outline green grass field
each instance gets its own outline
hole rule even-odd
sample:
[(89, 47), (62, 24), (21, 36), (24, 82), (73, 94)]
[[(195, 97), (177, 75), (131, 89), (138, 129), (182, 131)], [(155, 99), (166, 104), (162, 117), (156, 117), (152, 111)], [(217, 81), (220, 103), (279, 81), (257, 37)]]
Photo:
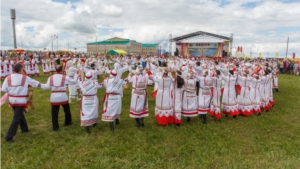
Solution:
[[(257, 168), (261, 169), (270, 168), (285, 168), (289, 169), (300, 168), (300, 77), (289, 75), (279, 75), (280, 93), (274, 93), (275, 106), (270, 112), (266, 112), (259, 116), (244, 117), (240, 116), (236, 119), (228, 117), (223, 117), (221, 122), (217, 122), (209, 116), (207, 125), (203, 125), (198, 117), (193, 118), (190, 124), (184, 119), (181, 127), (173, 125), (163, 127), (157, 125), (154, 113), (155, 100), (149, 97), (149, 106), (150, 116), (145, 119), (145, 128), (139, 128), (135, 127), (135, 120), (129, 117), (129, 111), (131, 92), (130, 88), (124, 91), (121, 123), (116, 128), (114, 132), (110, 132), (108, 123), (100, 121), (90, 134), (86, 133), (84, 128), (80, 127), (79, 102), (74, 100), (71, 104), (71, 109), (74, 125), (67, 127), (63, 127), (64, 115), (62, 107), (60, 111), (60, 130), (56, 132), (52, 131), (51, 114), (51, 108), (49, 102), (50, 94), (49, 90), (34, 89), (34, 101), (35, 109), (26, 115), (30, 132), (23, 134), (19, 130), (13, 143), (5, 143), (4, 138), (12, 120), (13, 114), (7, 103), (1, 107), (1, 168), (19, 168), (23, 169), (48, 168), (62, 169), (85, 168), (181, 168), (235, 168), (240, 169), (247, 168)], [(105, 92), (102, 88), (98, 93), (100, 105)], [(47, 82), (47, 77), (35, 77), (35, 79), (43, 83)], [(151, 92), (153, 88), (149, 87), (147, 91)], [(98, 108), (101, 112), (102, 105)]]

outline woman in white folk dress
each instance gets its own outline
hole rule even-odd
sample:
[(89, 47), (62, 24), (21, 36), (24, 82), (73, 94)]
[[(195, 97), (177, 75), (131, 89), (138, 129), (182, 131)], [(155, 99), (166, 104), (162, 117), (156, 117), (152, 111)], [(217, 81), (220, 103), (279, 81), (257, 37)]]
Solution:
[(41, 61), (43, 70), (43, 74), (45, 75), (49, 74), (50, 71), (49, 70), (48, 66), (47, 61), (43, 55), (43, 57)]
[(240, 88), (238, 93), (237, 100), (238, 105), (239, 113), (240, 114), (244, 116), (251, 116), (253, 113), (253, 108), (252, 103), (250, 97), (250, 86), (251, 78), (249, 75), (249, 71), (250, 70), (246, 69), (240, 73), (237, 77), (237, 83), (238, 83)]
[(161, 125), (166, 126), (166, 125), (174, 123), (173, 109), (172, 94), (172, 89), (171, 89), (173, 81), (173, 78), (168, 75), (170, 70), (166, 67), (165, 67), (162, 72), (162, 76), (150, 76), (150, 80), (151, 78), (157, 85), (156, 103), (155, 110), (156, 119), (159, 125)]
[(148, 111), (148, 104), (147, 93), (146, 89), (148, 82), (148, 75), (144, 74), (143, 73), (143, 67), (140, 65), (139, 65), (136, 70), (136, 74), (134, 76), (130, 76), (130, 74), (128, 78), (128, 83), (132, 83), (132, 91), (130, 109), (130, 117), (134, 118), (136, 122), (137, 127), (144, 127), (144, 117), (145, 117), (149, 116)]
[(207, 122), (207, 111), (208, 113), (210, 109), (211, 93), (212, 81), (211, 77), (208, 76), (208, 72), (207, 70), (203, 70), (203, 75), (201, 76), (195, 76), (199, 81), (198, 101), (198, 111), (199, 117), (203, 119), (203, 122), (201, 123), (206, 124)]
[(85, 80), (78, 83), (82, 91), (82, 97), (80, 109), (81, 125), (85, 127), (87, 133), (91, 133), (90, 127), (91, 125), (96, 126), (97, 123), (99, 119), (98, 118), (98, 113), (99, 103), (97, 95), (97, 90), (102, 87), (102, 86), (92, 80), (92, 76), (93, 76), (91, 72), (87, 72), (85, 75)]
[(222, 79), (219, 70), (215, 70), (214, 76), (212, 78), (212, 83), (213, 87), (212, 96), (210, 111), (209, 112), (215, 119), (220, 120), (221, 118), (222, 117), (220, 112), (221, 102), (220, 97), (221, 99), (221, 93)]
[(197, 81), (194, 77), (194, 74), (191, 72), (187, 74), (187, 78), (185, 79), (183, 95), (182, 104), (182, 116), (187, 117), (187, 122), (190, 122), (192, 117), (198, 116), (198, 106), (196, 90), (196, 85)]
[[(233, 117), (234, 118), (236, 118), (239, 113), (238, 107), (236, 99), (236, 89), (235, 91), (236, 79), (237, 79), (233, 72), (233, 71), (228, 72), (228, 70), (225, 70), (225, 72), (221, 71), (222, 73), (222, 79), (224, 82), (224, 86), (222, 98), (222, 110), (223, 114), (227, 116), (229, 115)], [(225, 74), (227, 75), (224, 75)]]
[(180, 71), (176, 71), (174, 87), (174, 95), (173, 93), (174, 99), (173, 97), (174, 105), (174, 115), (173, 113), (174, 119), (174, 123), (179, 127), (182, 122), (181, 115), (182, 117), (182, 107), (183, 93), (185, 81), (184, 80), (182, 77), (182, 73)]
[(107, 79), (105, 79), (101, 85), (102, 86), (107, 89), (106, 90), (106, 94), (104, 98), (103, 104), (102, 115), (102, 121), (104, 121), (109, 122), (111, 131), (114, 131), (114, 120), (116, 120), (116, 124), (120, 124), (117, 122), (119, 121), (122, 104), (122, 101), (123, 85), (127, 84), (128, 80), (127, 78), (123, 80), (119, 76), (118, 78), (118, 74), (116, 70), (112, 70), (110, 73), (110, 77)]
[(253, 113), (256, 113), (257, 115), (261, 115), (261, 111), (260, 104), (261, 106), (260, 100), (260, 96), (259, 89), (261, 81), (258, 74), (253, 74), (253, 77), (251, 78), (250, 87), (250, 98), (252, 103), (253, 109)]

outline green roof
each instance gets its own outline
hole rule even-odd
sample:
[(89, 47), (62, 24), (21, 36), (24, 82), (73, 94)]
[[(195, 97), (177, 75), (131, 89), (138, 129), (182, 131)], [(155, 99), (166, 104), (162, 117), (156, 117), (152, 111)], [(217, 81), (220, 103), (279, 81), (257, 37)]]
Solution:
[(103, 45), (125, 45), (129, 43), (130, 42), (136, 42), (135, 40), (125, 39), (120, 38), (116, 37), (102, 41), (96, 42), (91, 42), (86, 44), (89, 45), (96, 45), (94, 44)]
[(158, 44), (142, 44), (142, 48), (154, 48), (158, 46)]
[(131, 41), (102, 41), (98, 42), (95, 42), (87, 43), (87, 45), (92, 45), (96, 44), (101, 45), (112, 45), (116, 44), (120, 45), (124, 44), (125, 45), (129, 43)]

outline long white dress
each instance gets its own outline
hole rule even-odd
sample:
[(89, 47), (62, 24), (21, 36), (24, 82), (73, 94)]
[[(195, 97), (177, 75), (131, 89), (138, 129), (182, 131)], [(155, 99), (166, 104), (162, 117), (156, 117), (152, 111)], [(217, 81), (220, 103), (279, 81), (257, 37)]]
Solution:
[(41, 60), (42, 64), (43, 72), (44, 76), (45, 74), (49, 74), (49, 70), (47, 62), (47, 60), (43, 59)]
[(154, 82), (157, 83), (157, 89), (156, 102), (155, 113), (158, 124), (163, 125), (167, 125), (173, 123), (174, 123), (173, 110), (172, 91), (172, 89), (171, 89), (173, 81), (171, 77), (160, 77), (156, 76), (152, 78)]
[(212, 81), (210, 77), (206, 76), (196, 76), (199, 81), (199, 85), (198, 98), (198, 114), (201, 115), (208, 114), (206, 113), (210, 110), (209, 106), (210, 106), (211, 97), (211, 93)]
[(236, 99), (236, 90), (235, 92), (236, 77), (234, 76), (230, 76), (232, 77), (222, 75), (222, 79), (224, 82), (224, 86), (222, 100), (222, 110), (223, 114), (233, 116), (239, 115), (238, 107)]
[(252, 103), (250, 97), (250, 86), (251, 78), (247, 76), (247, 77), (242, 76), (238, 76), (237, 78), (240, 89), (239, 93), (237, 97), (238, 106), (240, 113), (241, 114), (245, 116), (251, 116), (253, 113), (253, 108)]
[(141, 74), (137, 74), (139, 75), (135, 75), (128, 79), (128, 83), (132, 83), (132, 91), (130, 109), (130, 117), (134, 118), (138, 118), (145, 117), (149, 116), (148, 111), (148, 104), (147, 93), (146, 89), (148, 82), (148, 76)]
[(260, 113), (261, 111), (260, 104), (261, 106), (260, 99), (260, 94), (259, 89), (261, 81), (260, 79), (253, 78), (251, 79), (250, 88), (250, 97), (252, 104), (253, 108), (253, 112), (256, 113)]
[(106, 94), (104, 98), (103, 104), (102, 117), (102, 121), (112, 122), (116, 119), (119, 119), (120, 117), (121, 110), (122, 104), (122, 90), (123, 92), (122, 86), (128, 82), (128, 80), (126, 79), (124, 80), (118, 77), (110, 77), (109, 79), (105, 80), (104, 81), (101, 85), (105, 88), (106, 88)]
[(7, 75), (7, 71), (6, 66), (4, 61), (0, 60), (1, 70), (1, 78), (3, 78), (4, 79)]
[(181, 124), (182, 122), (182, 117), (181, 119), (182, 113), (182, 101), (183, 87), (181, 88), (177, 88), (176, 84), (174, 84), (174, 88), (176, 89), (173, 90), (174, 94), (173, 93), (174, 99), (173, 97), (174, 104), (173, 102), (174, 106), (174, 115), (173, 113), (174, 119), (174, 123), (177, 124)]
[(97, 95), (97, 89), (102, 87), (102, 86), (92, 80), (88, 79), (86, 79), (86, 80), (79, 83), (82, 93), (81, 105), (80, 110), (81, 122), (81, 126), (89, 126), (98, 122), (99, 118), (98, 117), (98, 113), (99, 101)]
[(259, 88), (260, 97), (261, 109), (265, 111), (268, 111), (269, 109), (268, 101), (267, 96), (268, 96), (267, 93), (268, 93), (266, 89), (267, 84), (268, 80), (269, 79), (265, 76), (261, 76), (260, 78), (261, 80)]
[(218, 119), (222, 118), (221, 117), (220, 111), (221, 103), (220, 99), (221, 97), (221, 93), (222, 79), (221, 77), (217, 78), (218, 77), (212, 77), (212, 81), (213, 89), (212, 96), (211, 105), (209, 113), (214, 117)]
[(197, 97), (195, 89), (196, 85), (196, 79), (185, 79), (184, 89), (183, 93), (182, 102), (182, 116), (187, 117), (193, 117), (198, 115), (198, 108)]

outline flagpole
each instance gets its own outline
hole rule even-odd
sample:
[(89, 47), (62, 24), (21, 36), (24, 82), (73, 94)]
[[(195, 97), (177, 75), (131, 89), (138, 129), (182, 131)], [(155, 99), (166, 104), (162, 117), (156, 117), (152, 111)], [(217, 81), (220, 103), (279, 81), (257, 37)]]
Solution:
[(288, 46), (289, 42), (289, 38), (288, 36), (287, 43), (286, 53), (286, 57), (287, 59), (288, 51)]

